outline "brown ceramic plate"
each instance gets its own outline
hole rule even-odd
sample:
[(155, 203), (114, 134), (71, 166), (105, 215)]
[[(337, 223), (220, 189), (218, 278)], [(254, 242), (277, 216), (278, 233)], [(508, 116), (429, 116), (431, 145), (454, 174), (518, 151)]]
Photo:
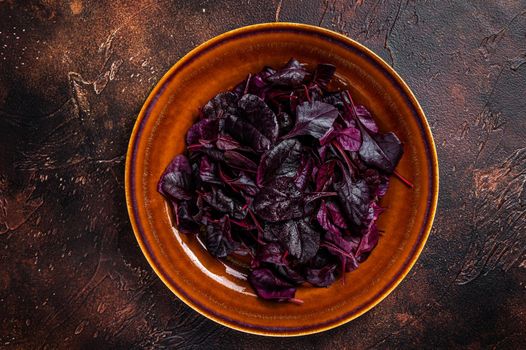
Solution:
[[(131, 135), (126, 162), (126, 199), (133, 229), (142, 250), (152, 267), (166, 285), (185, 303), (207, 317), (226, 326), (247, 332), (275, 336), (289, 336), (315, 333), (338, 326), (363, 314), (384, 299), (403, 279), (416, 261), (425, 243), (432, 225), (438, 194), (438, 168), (434, 142), (423, 112), (413, 93), (393, 69), (374, 53), (351, 39), (328, 30), (312, 26), (288, 23), (273, 23), (245, 27), (221, 35), (195, 48), (172, 67), (155, 87), (143, 106)], [(415, 184), (412, 190), (394, 179), (382, 204), (389, 209), (381, 215), (378, 225), (385, 232), (372, 254), (356, 271), (347, 274), (345, 285), (338, 281), (328, 288), (300, 287), (296, 296), (304, 301), (303, 305), (269, 302), (257, 298), (246, 281), (243, 269), (223, 263), (209, 255), (195, 238), (179, 233), (174, 227), (168, 205), (156, 189), (160, 175), (172, 158), (184, 150), (184, 135), (197, 116), (198, 109), (217, 93), (229, 89), (266, 65), (279, 67), (292, 57), (310, 64), (325, 62), (334, 64), (340, 77), (347, 81), (356, 100), (370, 109), (384, 131), (394, 131), (405, 144), (405, 153), (397, 169)]]

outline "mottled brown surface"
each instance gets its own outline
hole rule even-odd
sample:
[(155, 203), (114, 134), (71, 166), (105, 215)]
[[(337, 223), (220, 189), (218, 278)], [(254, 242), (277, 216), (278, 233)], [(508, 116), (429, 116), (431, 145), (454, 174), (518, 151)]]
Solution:
[[(526, 0), (459, 1), (409, 1), (405, 0), (317, 1), (284, 0), (280, 1), (68, 1), (43, 0), (39, 1), (0, 1), (0, 348), (190, 348), (283, 349), (298, 348), (490, 348), (517, 349), (526, 347), (526, 254)], [(415, 92), (429, 119), (437, 143), (441, 175), (441, 193), (434, 228), (423, 254), (407, 278), (383, 303), (348, 325), (317, 335), (279, 340), (240, 333), (215, 324), (186, 307), (156, 277), (139, 250), (128, 221), (123, 190), (124, 159), (128, 138), (142, 103), (162, 74), (191, 48), (224, 31), (248, 24), (277, 20), (316, 24), (344, 33), (368, 46), (394, 66)]]

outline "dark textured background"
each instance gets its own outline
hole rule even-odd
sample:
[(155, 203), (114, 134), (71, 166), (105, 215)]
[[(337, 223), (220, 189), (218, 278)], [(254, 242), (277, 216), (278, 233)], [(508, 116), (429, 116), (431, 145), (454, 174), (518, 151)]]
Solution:
[[(297, 348), (337, 349), (344, 348), (526, 348), (526, 186), (526, 0), (467, 1), (381, 0), (341, 1), (258, 1), (254, 0), (180, 1), (10, 1), (0, 0), (0, 348), (192, 348), (286, 349)], [(153, 273), (135, 242), (126, 211), (123, 185), (126, 144), (141, 105), (156, 82), (185, 53), (208, 38), (240, 26), (277, 20), (309, 23), (333, 29), (363, 43), (389, 62), (412, 88), (426, 113), (437, 144), (441, 174), (440, 197), (435, 225), (421, 258), (401, 285), (376, 308), (351, 323), (318, 335), (278, 340), (240, 333), (215, 324), (194, 312), (177, 299)]]

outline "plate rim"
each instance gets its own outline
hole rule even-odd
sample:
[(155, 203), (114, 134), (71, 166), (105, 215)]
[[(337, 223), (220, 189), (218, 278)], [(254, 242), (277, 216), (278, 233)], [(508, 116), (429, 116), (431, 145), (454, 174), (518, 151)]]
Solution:
[[(125, 168), (125, 186), (126, 204), (133, 232), (139, 244), (141, 251), (156, 274), (173, 293), (188, 306), (202, 315), (222, 325), (243, 332), (260, 335), (282, 337), (298, 336), (322, 332), (342, 325), (362, 315), (377, 305), (389, 295), (401, 282), (407, 275), (418, 259), (428, 239), (434, 220), (438, 201), (439, 181), (439, 174), (438, 159), (434, 140), (424, 112), (413, 92), (397, 72), (378, 55), (363, 45), (348, 37), (331, 30), (312, 25), (288, 22), (275, 22), (258, 24), (241, 27), (221, 34), (208, 40), (191, 50), (175, 63), (163, 76), (151, 91), (142, 106), (134, 125), (127, 148)], [(144, 241), (144, 234), (139, 227), (135, 212), (131, 176), (133, 155), (138, 140), (137, 138), (141, 125), (151, 106), (156, 102), (158, 95), (164, 91), (165, 85), (175, 72), (196, 54), (229, 38), (244, 33), (257, 32), (263, 29), (277, 29), (316, 33), (326, 37), (330, 37), (337, 42), (341, 42), (362, 52), (374, 61), (390, 76), (398, 83), (412, 106), (422, 128), (424, 140), (427, 144), (427, 152), (430, 156), (430, 186), (431, 192), (427, 207), (427, 218), (422, 228), (420, 240), (415, 245), (407, 261), (383, 291), (371, 301), (367, 302), (356, 312), (352, 311), (342, 317), (327, 321), (323, 324), (313, 324), (308, 328), (296, 329), (289, 327), (264, 328), (242, 322), (237, 323), (230, 319), (222, 318), (209, 310), (205, 310), (175, 288), (154, 260)]]

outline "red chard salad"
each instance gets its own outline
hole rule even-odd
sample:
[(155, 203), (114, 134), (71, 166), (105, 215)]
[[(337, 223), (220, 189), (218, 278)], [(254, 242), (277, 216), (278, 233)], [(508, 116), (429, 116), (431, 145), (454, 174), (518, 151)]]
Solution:
[(386, 194), (391, 174), (412, 188), (412, 184), (394, 171), (403, 153), (403, 146), (393, 132), (382, 133), (372, 115), (365, 106), (355, 104), (349, 91), (330, 91), (328, 87), (337, 68), (330, 64), (318, 64), (314, 70), (309, 70), (294, 58), (278, 70), (268, 67), (249, 77), (230, 91), (221, 92), (202, 107), (198, 119), (186, 134), (186, 152), (176, 156), (167, 167), (158, 184), (158, 190), (172, 204), (177, 230), (186, 234), (196, 234), (209, 253), (219, 259), (234, 259), (243, 256), (248, 267), (248, 281), (261, 299), (302, 303), (294, 296), (299, 285), (327, 287), (365, 261), (378, 242), (380, 234), (376, 222), (383, 209), (378, 201)]

